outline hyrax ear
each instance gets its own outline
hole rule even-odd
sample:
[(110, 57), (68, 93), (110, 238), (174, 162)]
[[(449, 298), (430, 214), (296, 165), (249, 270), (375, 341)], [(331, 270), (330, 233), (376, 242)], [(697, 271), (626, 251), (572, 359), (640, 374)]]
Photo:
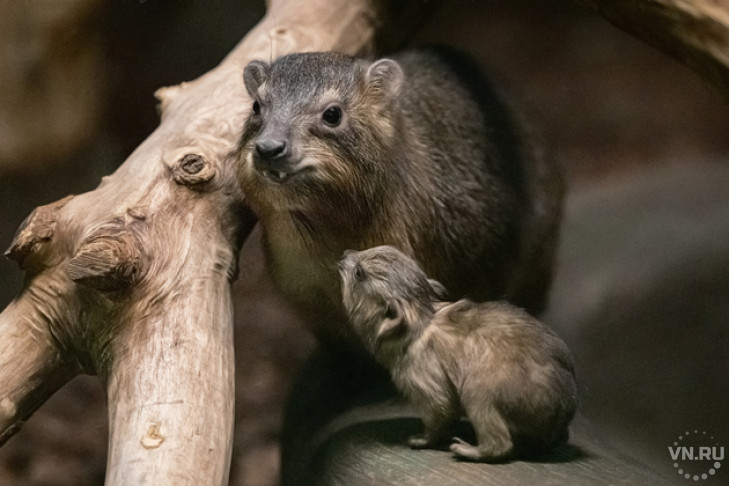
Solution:
[(384, 340), (397, 335), (405, 331), (407, 324), (403, 316), (395, 302), (388, 303), (384, 318), (377, 331), (376, 340), (378, 344)]
[(428, 279), (428, 283), (430, 284), (431, 288), (437, 298), (445, 298), (448, 293), (447, 289), (441, 283), (436, 280), (432, 279)]
[(261, 85), (265, 83), (268, 77), (270, 66), (265, 62), (261, 60), (253, 60), (245, 67), (243, 75), (244, 84), (248, 93), (251, 97), (255, 96)]
[(389, 59), (381, 59), (370, 65), (365, 76), (366, 92), (375, 99), (381, 101), (387, 101), (397, 96), (404, 81), (404, 74), (400, 66), (396, 61)]

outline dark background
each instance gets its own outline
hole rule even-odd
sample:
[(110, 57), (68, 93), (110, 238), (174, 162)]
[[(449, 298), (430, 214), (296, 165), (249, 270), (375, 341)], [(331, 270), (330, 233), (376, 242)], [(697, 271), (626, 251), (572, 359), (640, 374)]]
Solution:
[[(725, 102), (689, 70), (570, 1), (541, 0), (483, 1), (449, 1), (418, 30), (413, 43), (441, 42), (464, 47), (487, 64), (542, 133), (545, 145), (564, 162), (571, 188), (553, 307), (545, 319), (566, 338), (576, 356), (583, 385), (583, 411), (627, 454), (673, 474), (666, 449), (684, 429), (699, 427), (727, 442), (727, 379), (729, 352), (727, 294), (729, 205), (726, 194), (729, 110)], [(94, 188), (102, 176), (112, 171), (158, 124), (153, 90), (194, 78), (214, 67), (263, 15), (263, 2), (225, 0), (193, 1), (103, 2), (79, 0), (86, 10), (54, 31), (53, 43), (35, 59), (25, 48), (34, 32), (27, 24), (30, 11), (0, 6), (0, 16), (18, 32), (0, 60), (10, 69), (25, 54), (21, 81), (41, 90), (46, 79), (72, 89), (66, 109), (85, 121), (69, 148), (55, 144), (43, 127), (25, 132), (30, 150), (0, 162), (0, 247), (7, 248), (18, 225), (35, 206)], [(242, 280), (234, 286), (236, 309), (237, 423), (231, 484), (259, 486), (276, 484), (281, 410), (291, 378), (314, 343), (274, 294), (255, 245), (248, 243), (243, 253)], [(0, 452), (0, 485), (103, 485), (106, 443), (106, 421), (103, 391), (95, 378), (77, 378), (49, 401)], [(21, 272), (9, 261), (0, 261), (0, 305), (6, 305), (20, 286)], [(78, 76), (61, 68), (71, 64), (74, 51), (91, 48), (91, 68)], [(57, 112), (30, 104), (16, 116), (50, 118)], [(60, 78), (44, 71), (46, 65), (60, 66)], [(59, 119), (72, 119), (58, 107)]]

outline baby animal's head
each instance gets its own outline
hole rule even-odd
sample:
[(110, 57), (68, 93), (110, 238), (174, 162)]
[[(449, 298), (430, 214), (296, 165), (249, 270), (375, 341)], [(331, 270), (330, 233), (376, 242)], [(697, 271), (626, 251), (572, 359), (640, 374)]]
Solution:
[(428, 325), (434, 314), (434, 304), (446, 295), (446, 290), (439, 282), (429, 279), (416, 262), (402, 252), (391, 246), (380, 246), (362, 251), (346, 251), (338, 266), (341, 278), (343, 303), (356, 333), (365, 344), (375, 355), (382, 354), (384, 345), (401, 347), (406, 346)]

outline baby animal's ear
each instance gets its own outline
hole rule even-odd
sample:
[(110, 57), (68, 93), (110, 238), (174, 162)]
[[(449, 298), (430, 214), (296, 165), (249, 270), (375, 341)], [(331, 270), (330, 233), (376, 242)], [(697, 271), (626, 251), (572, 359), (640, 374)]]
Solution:
[(406, 330), (406, 323), (403, 316), (395, 302), (388, 302), (384, 318), (377, 331), (376, 340), (377, 344), (384, 340), (397, 335)]
[(448, 293), (447, 289), (439, 282), (433, 279), (428, 279), (428, 283), (430, 284), (431, 288), (437, 298), (445, 298)]
[(400, 66), (396, 61), (389, 59), (381, 59), (370, 65), (365, 76), (366, 88), (367, 93), (377, 100), (382, 101), (388, 101), (398, 95), (404, 79), (404, 74)]
[(244, 68), (243, 78), (246, 89), (248, 93), (251, 97), (254, 97), (258, 91), (261, 85), (265, 83), (268, 77), (270, 66), (265, 62), (261, 60), (253, 60)]

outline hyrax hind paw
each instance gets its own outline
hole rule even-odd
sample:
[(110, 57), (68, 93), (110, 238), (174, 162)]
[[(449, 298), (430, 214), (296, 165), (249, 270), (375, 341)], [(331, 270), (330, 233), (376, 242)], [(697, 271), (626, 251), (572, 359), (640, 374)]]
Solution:
[(454, 442), (450, 445), (450, 449), (456, 457), (469, 461), (480, 462), (496, 462), (501, 461), (507, 458), (511, 450), (503, 451), (496, 451), (487, 449), (482, 446), (474, 446), (466, 442), (459, 438), (453, 437)]
[(453, 437), (454, 442), (450, 445), (450, 449), (457, 457), (474, 461), (479, 461), (481, 453), (477, 448), (457, 437)]

